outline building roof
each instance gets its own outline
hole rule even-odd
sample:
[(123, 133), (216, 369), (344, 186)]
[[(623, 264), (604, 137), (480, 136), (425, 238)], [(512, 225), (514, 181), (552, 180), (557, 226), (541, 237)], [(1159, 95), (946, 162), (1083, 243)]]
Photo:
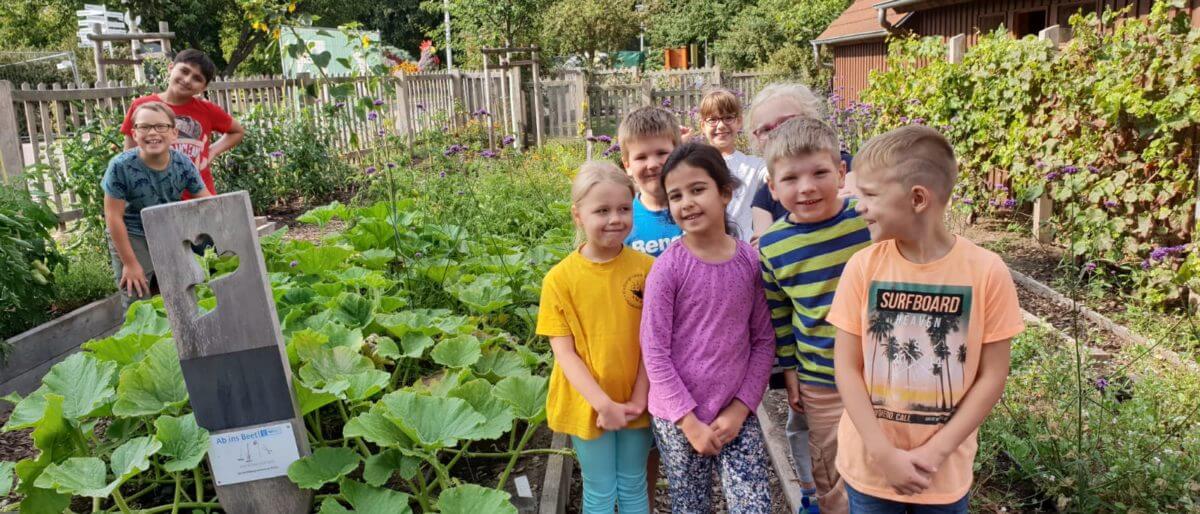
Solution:
[[(886, 29), (879, 24), (876, 6), (881, 0), (856, 0), (816, 38), (813, 44), (837, 44), (884, 38), (888, 33)], [(899, 14), (894, 11), (888, 10), (886, 19), (894, 26), (900, 25), (908, 18), (909, 14)]]

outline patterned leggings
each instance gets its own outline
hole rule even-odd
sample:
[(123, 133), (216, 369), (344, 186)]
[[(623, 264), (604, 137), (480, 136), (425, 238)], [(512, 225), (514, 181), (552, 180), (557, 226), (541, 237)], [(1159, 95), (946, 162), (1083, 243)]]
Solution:
[(764, 437), (758, 419), (752, 413), (746, 419), (738, 436), (723, 447), (716, 457), (700, 455), (696, 452), (680, 428), (666, 420), (654, 417), (653, 422), (663, 466), (667, 477), (673, 514), (707, 514), (712, 511), (711, 478), (714, 466), (718, 466), (728, 511), (733, 514), (769, 514), (771, 504)]

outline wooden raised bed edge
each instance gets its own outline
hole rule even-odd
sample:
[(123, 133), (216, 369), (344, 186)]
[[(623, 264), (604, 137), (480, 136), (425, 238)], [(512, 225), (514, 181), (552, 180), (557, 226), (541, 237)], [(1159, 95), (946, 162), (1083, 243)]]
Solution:
[(762, 429), (769, 459), (773, 467), (780, 486), (783, 492), (788, 512), (798, 512), (802, 504), (802, 498), (799, 486), (800, 481), (789, 459), (790, 450), (784, 427), (776, 424), (763, 404), (766, 396), (760, 404), (756, 414)]
[[(553, 454), (548, 458), (538, 510), (538, 514), (564, 514), (570, 499), (570, 483), (572, 479), (574, 467), (574, 459), (563, 455)], [(551, 444), (551, 449), (564, 449), (569, 447), (569, 437), (560, 433), (554, 433)]]

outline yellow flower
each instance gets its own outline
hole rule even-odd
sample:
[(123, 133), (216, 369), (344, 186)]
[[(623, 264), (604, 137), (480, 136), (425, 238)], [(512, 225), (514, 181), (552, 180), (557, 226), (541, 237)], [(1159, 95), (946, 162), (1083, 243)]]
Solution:
[(287, 9), (288, 13), (294, 13), (294, 12), (296, 8), (296, 4), (295, 2), (291, 2), (290, 4), (289, 2)]
[(369, 48), (370, 44), (370, 40), (368, 36), (367, 35), (363, 35), (361, 39), (362, 44), (363, 48)]
[(279, 28), (275, 28), (273, 32), (273, 38), (277, 40), (280, 39), (280, 30)]

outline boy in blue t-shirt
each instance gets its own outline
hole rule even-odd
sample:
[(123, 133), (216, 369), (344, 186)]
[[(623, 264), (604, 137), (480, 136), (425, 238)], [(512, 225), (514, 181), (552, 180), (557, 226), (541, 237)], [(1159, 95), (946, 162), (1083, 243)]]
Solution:
[(138, 148), (125, 151), (111, 159), (102, 181), (105, 219), (110, 242), (110, 251), (117, 286), (123, 292), (123, 304), (126, 308), (135, 299), (142, 299), (152, 295), (156, 287), (154, 274), (141, 217), (141, 209), (177, 201), (185, 190), (197, 198), (212, 196), (203, 183), (196, 167), (185, 155), (169, 148), (177, 137), (174, 113), (168, 106), (160, 102), (150, 102), (137, 107), (131, 116), (133, 120), (133, 136)]
[(663, 109), (655, 107), (645, 107), (634, 110), (625, 116), (618, 129), (618, 140), (624, 169), (637, 185), (639, 192), (633, 204), (633, 229), (624, 242), (629, 248), (657, 257), (674, 241), (682, 237), (682, 231), (670, 218), (666, 197), (659, 182), (662, 167), (668, 156), (680, 142), (681, 138), (678, 122), (674, 115)]

